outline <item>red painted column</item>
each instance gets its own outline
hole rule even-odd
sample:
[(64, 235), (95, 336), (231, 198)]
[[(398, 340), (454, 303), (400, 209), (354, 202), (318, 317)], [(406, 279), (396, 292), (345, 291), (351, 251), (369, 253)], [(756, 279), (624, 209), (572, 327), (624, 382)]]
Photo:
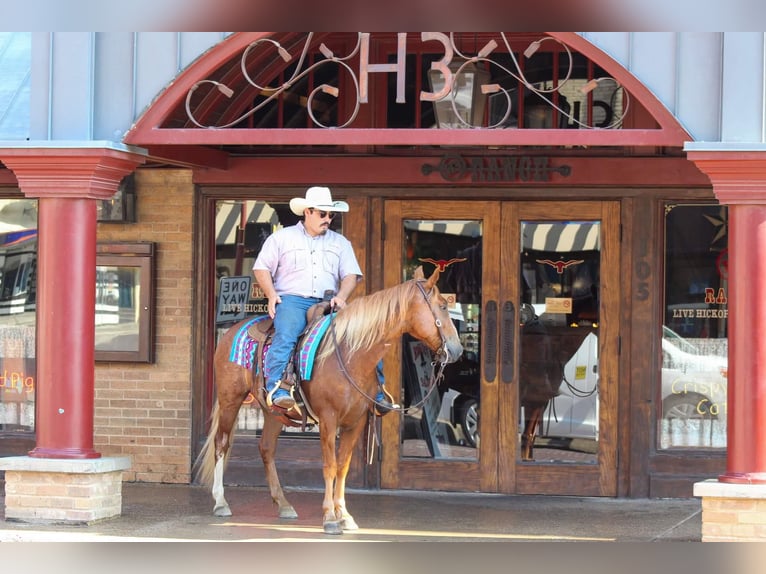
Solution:
[(725, 475), (719, 476), (719, 482), (749, 484), (766, 484), (766, 151), (695, 151), (687, 154), (710, 179), (715, 193), (720, 202), (729, 206), (729, 246), (728, 267), (729, 277), (728, 300), (729, 307), (728, 332), (728, 387), (727, 466)]
[(729, 321), (728, 416), (727, 430), (728, 444), (726, 474), (718, 478), (721, 482), (766, 483), (766, 380), (766, 205), (737, 205), (729, 205)]
[(28, 197), (38, 198), (37, 338), (36, 447), (29, 453), (30, 457), (80, 459), (98, 458), (102, 455), (94, 450), (95, 302), (97, 200), (111, 198), (123, 177), (145, 160), (138, 154), (110, 148), (29, 148), (0, 149), (0, 160), (14, 172), (23, 193)]
[(64, 198), (42, 197), (38, 205), (39, 220), (37, 300), (37, 370), (38, 388), (36, 410), (36, 447), (29, 456), (49, 458), (95, 458), (100, 456), (93, 448), (95, 336), (94, 314), (96, 263), (96, 201), (88, 198)]

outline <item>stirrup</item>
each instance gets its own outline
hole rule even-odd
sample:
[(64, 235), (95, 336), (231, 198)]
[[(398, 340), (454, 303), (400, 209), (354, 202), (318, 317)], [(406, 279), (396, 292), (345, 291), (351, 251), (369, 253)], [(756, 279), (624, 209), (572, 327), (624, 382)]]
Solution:
[(384, 400), (388, 404), (381, 404), (378, 400), (376, 395), (374, 403), (374, 411), (377, 416), (383, 416), (387, 414), (393, 410), (402, 408), (398, 404), (394, 403), (392, 395), (389, 394), (381, 385), (380, 391), (384, 396)]
[(273, 396), (278, 389), (283, 389), (287, 391), (295, 403), (295, 398), (293, 392), (293, 385), (283, 386), (283, 382), (280, 378), (275, 384), (273, 388), (269, 391), (267, 391), (266, 398), (266, 403), (269, 408), (274, 408), (273, 400)]

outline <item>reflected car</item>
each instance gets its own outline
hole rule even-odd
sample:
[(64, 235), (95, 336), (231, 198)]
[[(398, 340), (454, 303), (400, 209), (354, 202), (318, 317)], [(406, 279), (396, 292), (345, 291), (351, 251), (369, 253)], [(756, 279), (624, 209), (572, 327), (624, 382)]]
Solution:
[[(662, 406), (663, 418), (706, 418), (717, 419), (726, 418), (727, 408), (728, 359), (727, 354), (726, 339), (688, 339), (682, 337), (667, 327), (663, 327), (662, 348), (663, 357), (662, 374)], [(706, 344), (718, 345), (717, 353), (704, 352), (701, 347)]]
[[(663, 327), (662, 347), (663, 359), (661, 375), (662, 385), (662, 418), (679, 420), (702, 419), (721, 420), (727, 417), (727, 382), (728, 364), (725, 341), (685, 339), (667, 327)], [(539, 437), (598, 439), (598, 376), (596, 363), (597, 339), (594, 335), (587, 338), (565, 368), (565, 379), (560, 388), (560, 395), (550, 402), (543, 415)], [(450, 378), (446, 372), (445, 381), (450, 390), (444, 393), (440, 418), (460, 432), (466, 445), (475, 446), (479, 443), (480, 398), (478, 391), (478, 364), (456, 370), (461, 376)], [(722, 346), (716, 354), (702, 352), (702, 344)]]

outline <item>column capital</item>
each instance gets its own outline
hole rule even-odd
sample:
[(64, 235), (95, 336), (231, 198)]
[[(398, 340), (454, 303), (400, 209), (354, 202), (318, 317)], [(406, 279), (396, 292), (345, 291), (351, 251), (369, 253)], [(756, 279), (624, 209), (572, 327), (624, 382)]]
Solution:
[(703, 150), (693, 151), (687, 150), (687, 156), (711, 181), (714, 193), (719, 201), (723, 204), (766, 204), (766, 151), (756, 150)]
[(146, 156), (135, 151), (116, 149), (112, 147), (87, 147), (27, 146), (0, 148), (0, 160), (8, 169), (12, 170), (24, 195), (31, 198), (57, 197), (85, 198), (102, 200), (111, 198), (115, 193), (123, 177), (133, 172), (135, 168), (146, 161)]

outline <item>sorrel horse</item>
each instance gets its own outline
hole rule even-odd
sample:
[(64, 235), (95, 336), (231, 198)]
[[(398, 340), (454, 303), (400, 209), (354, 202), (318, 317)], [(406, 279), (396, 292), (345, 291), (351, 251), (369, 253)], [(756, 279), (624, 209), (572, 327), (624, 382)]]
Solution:
[[(435, 355), (435, 360), (445, 364), (456, 361), (463, 351), (457, 331), (448, 314), (447, 302), (436, 286), (439, 275), (438, 267), (427, 280), (421, 267), (417, 267), (413, 279), (396, 286), (357, 298), (332, 316), (316, 354), (310, 379), (300, 383), (305, 405), (319, 426), (325, 488), (322, 506), (324, 533), (336, 534), (359, 528), (346, 508), (345, 483), (354, 449), (373, 406), (378, 384), (376, 366), (386, 353), (388, 348), (406, 333), (425, 343)], [(243, 321), (230, 328), (219, 341), (214, 358), (214, 373), (217, 390), (208, 437), (195, 463), (197, 480), (211, 486), (215, 516), (231, 516), (231, 511), (224, 497), (223, 475), (234, 437), (235, 424), (239, 409), (247, 395), (252, 391), (265, 416), (259, 447), (272, 500), (277, 505), (280, 518), (297, 518), (297, 513), (284, 495), (275, 465), (276, 444), (284, 424), (297, 424), (303, 418), (294, 408), (286, 413), (274, 413), (266, 406), (262, 365), (270, 319), (266, 315), (254, 336), (257, 344), (255, 368), (247, 368), (231, 360), (233, 348), (245, 327)]]

